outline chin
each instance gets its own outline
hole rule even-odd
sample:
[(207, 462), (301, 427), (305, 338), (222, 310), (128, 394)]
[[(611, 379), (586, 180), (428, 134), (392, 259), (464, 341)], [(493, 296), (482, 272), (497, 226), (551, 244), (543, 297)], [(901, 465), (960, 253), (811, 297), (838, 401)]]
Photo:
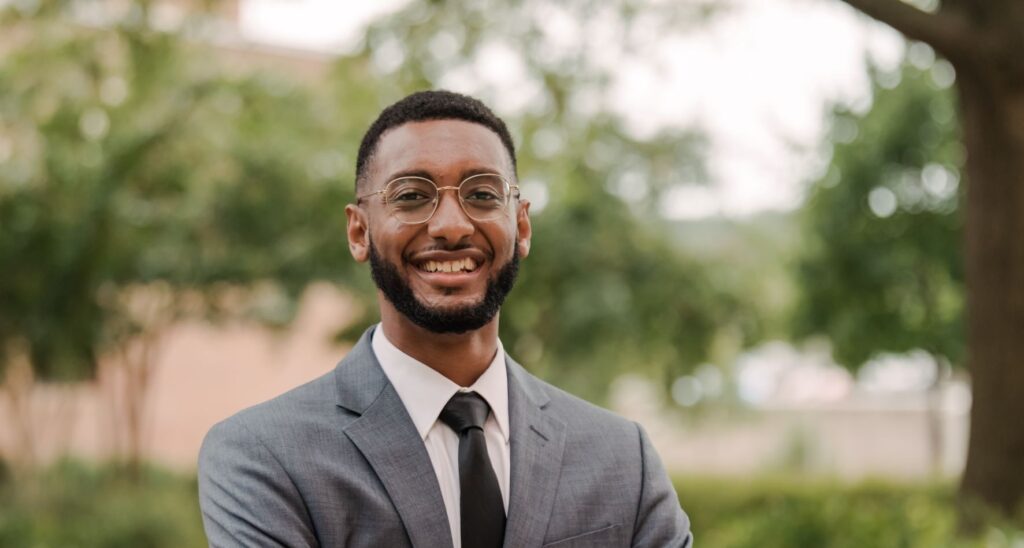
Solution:
[(438, 298), (427, 300), (417, 296), (416, 299), (422, 308), (438, 314), (452, 315), (462, 313), (468, 313), (482, 304), (484, 300), (482, 294), (472, 298), (454, 289), (442, 290), (442, 296)]

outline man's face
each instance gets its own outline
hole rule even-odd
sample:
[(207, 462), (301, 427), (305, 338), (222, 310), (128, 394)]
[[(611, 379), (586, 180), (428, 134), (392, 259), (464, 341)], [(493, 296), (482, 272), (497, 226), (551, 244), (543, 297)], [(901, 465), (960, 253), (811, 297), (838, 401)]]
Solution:
[[(478, 221), (466, 216), (454, 191), (442, 191), (436, 211), (426, 223), (405, 225), (389, 213), (379, 194), (364, 199), (360, 206), (347, 207), (350, 250), (358, 261), (370, 261), (374, 280), (384, 297), (400, 312), (419, 326), (437, 333), (463, 332), (478, 329), (492, 320), (514, 281), (519, 259), (528, 255), (531, 231), (528, 215), (528, 202), (514, 199), (494, 220)], [(367, 180), (359, 194), (365, 194), (382, 189), (386, 183), (405, 174), (429, 178), (439, 187), (457, 185), (468, 176), (479, 173), (497, 173), (512, 181), (511, 160), (497, 135), (483, 125), (457, 120), (439, 120), (408, 123), (389, 130), (381, 138), (369, 167)]]

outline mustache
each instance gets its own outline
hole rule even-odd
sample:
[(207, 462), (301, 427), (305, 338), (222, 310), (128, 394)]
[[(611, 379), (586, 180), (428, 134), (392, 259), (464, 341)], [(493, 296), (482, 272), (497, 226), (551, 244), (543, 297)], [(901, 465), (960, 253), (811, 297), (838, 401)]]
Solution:
[(403, 256), (404, 260), (408, 261), (410, 256), (414, 253), (419, 253), (437, 251), (454, 252), (469, 249), (476, 249), (482, 253), (490, 260), (494, 260), (494, 254), (492, 250), (478, 248), (468, 242), (457, 242), (448, 246), (442, 242), (435, 241), (434, 243), (425, 247), (418, 249)]

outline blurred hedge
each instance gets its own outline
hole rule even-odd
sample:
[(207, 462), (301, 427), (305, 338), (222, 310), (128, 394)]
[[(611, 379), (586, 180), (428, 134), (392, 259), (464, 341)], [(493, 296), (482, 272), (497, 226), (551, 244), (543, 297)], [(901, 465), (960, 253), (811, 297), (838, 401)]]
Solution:
[[(954, 485), (948, 484), (904, 485), (876, 482), (852, 486), (820, 481), (800, 481), (789, 478), (760, 478), (753, 480), (682, 477), (675, 482), (684, 507), (691, 517), (697, 546), (704, 548), (790, 548), (899, 547), (914, 548), (973, 547), (999, 548), (1024, 545), (1024, 533), (992, 527), (977, 539), (955, 539)], [(151, 468), (145, 470), (137, 483), (128, 480), (126, 473), (114, 466), (97, 466), (65, 461), (34, 477), (17, 480), (0, 473), (0, 547), (91, 547), (177, 548), (206, 546), (198, 508), (195, 479)]]
[(98, 467), (75, 462), (62, 462), (43, 473), (28, 478), (10, 479), (0, 486), (0, 547), (21, 548), (94, 548), (177, 548), (206, 546), (200, 517), (195, 479), (151, 468), (144, 468), (138, 481), (132, 482), (125, 470), (112, 465)]
[(1024, 545), (1024, 532), (993, 526), (976, 539), (956, 538), (955, 485), (948, 483), (908, 484), (874, 481), (851, 485), (820, 480), (803, 480), (783, 477), (746, 480), (735, 478), (676, 478), (676, 488), (683, 506), (690, 516), (697, 546), (739, 548), (753, 547), (762, 548), (865, 548), (1019, 547)]

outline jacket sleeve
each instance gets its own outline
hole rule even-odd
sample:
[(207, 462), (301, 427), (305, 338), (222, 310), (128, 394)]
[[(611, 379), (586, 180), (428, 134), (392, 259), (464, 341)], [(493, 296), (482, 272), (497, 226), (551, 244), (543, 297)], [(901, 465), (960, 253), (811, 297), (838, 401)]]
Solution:
[(264, 443), (236, 418), (215, 425), (207, 435), (200, 451), (198, 470), (199, 497), (205, 531), (211, 547), (313, 547), (318, 545), (307, 509), (297, 488), (282, 465)]
[(633, 547), (656, 548), (668, 547), (677, 548), (691, 548), (693, 544), (689, 519), (680, 506), (679, 500), (672, 484), (657, 454), (642, 427), (637, 424), (642, 460), (642, 483), (632, 543)]

